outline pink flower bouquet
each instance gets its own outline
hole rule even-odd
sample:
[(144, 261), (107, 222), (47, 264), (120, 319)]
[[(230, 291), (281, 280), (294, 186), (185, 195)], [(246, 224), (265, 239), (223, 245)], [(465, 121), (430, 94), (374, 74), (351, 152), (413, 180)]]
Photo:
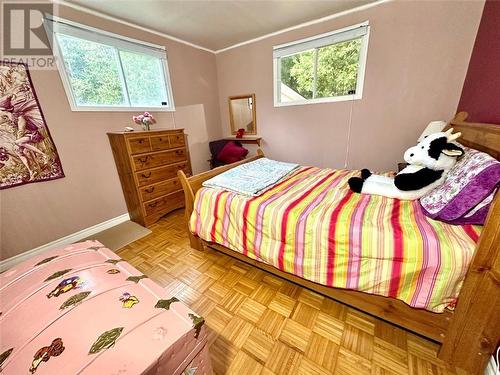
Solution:
[(149, 112), (145, 112), (141, 115), (135, 116), (132, 117), (133, 122), (137, 124), (142, 126), (143, 130), (150, 130), (150, 126), (156, 123), (156, 121), (153, 116)]

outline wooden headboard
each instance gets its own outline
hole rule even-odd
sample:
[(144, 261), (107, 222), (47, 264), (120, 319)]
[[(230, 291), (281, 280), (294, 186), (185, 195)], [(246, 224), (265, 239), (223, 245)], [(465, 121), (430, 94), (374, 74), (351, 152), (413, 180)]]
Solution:
[(462, 145), (469, 147), (485, 152), (500, 160), (500, 125), (480, 123), (465, 122), (468, 116), (468, 112), (459, 112), (450, 122), (445, 129), (452, 127), (456, 132), (461, 131), (462, 135), (458, 140)]

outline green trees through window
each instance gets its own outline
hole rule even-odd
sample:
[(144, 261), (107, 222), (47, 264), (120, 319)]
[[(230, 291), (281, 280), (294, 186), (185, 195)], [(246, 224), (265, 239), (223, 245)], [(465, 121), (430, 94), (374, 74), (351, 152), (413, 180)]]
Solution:
[[(304, 99), (309, 99), (324, 98), (347, 95), (356, 89), (362, 38), (356, 39), (312, 49), (289, 56), (279, 58), (281, 77), (281, 83), (287, 86), (298, 94)], [(281, 102), (291, 101), (287, 95), (282, 90)], [(299, 99), (296, 97), (292, 99)]]
[(124, 91), (120, 77), (119, 68), (117, 61), (116, 50), (112, 47), (107, 46), (85, 40), (64, 35), (58, 35), (58, 40), (63, 56), (75, 100), (78, 105), (87, 105), (91, 106), (106, 105), (125, 105), (126, 101)]
[(56, 38), (61, 52), (67, 78), (75, 105), (79, 107), (111, 107), (115, 106), (126, 107), (165, 107), (169, 106), (164, 68), (164, 60), (158, 57), (133, 51), (124, 50), (117, 47), (59, 33)]
[(164, 91), (164, 81), (162, 64), (160, 59), (147, 55), (125, 51), (120, 51), (120, 55), (122, 63), (126, 82), (131, 104), (131, 106), (138, 107), (157, 106), (161, 105), (161, 98), (165, 98)]

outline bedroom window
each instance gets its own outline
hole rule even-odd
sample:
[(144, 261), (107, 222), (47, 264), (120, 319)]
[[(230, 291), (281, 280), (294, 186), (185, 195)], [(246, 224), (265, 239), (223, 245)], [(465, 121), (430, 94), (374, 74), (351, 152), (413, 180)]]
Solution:
[(70, 104), (73, 111), (105, 111), (174, 110), (166, 53), (165, 47), (128, 38), (51, 16), (43, 21), (53, 43), (53, 52), (57, 59), (59, 72)]
[(361, 99), (362, 95), (365, 68), (368, 44), (369, 28), (368, 21), (356, 25), (313, 37), (273, 47), (274, 75), (274, 106), (282, 106), (315, 103)]

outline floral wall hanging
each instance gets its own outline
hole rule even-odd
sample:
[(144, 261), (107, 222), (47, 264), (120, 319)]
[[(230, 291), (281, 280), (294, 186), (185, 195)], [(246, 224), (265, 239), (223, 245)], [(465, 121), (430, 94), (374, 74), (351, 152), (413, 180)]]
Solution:
[(28, 69), (26, 64), (5, 62), (0, 61), (0, 190), (29, 183), (58, 179), (64, 177), (62, 166), (54, 143), (48, 129), (34, 89)]

